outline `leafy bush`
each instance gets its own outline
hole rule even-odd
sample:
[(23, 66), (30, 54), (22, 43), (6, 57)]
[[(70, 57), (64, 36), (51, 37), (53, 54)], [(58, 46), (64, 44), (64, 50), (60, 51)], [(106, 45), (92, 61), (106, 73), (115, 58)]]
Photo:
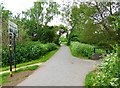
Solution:
[(48, 52), (56, 49), (57, 47), (57, 45), (53, 43), (49, 43), (48, 42), (47, 47)]
[(83, 56), (91, 58), (91, 57), (93, 53), (93, 49), (94, 47), (90, 45), (77, 42), (72, 42), (71, 44), (71, 48), (73, 55), (78, 56)]
[(2, 66), (6, 65), (4, 64), (9, 65), (8, 54), (9, 54), (8, 49), (6, 49), (6, 48), (2, 50)]
[(119, 82), (120, 80), (120, 78), (119, 67), (120, 69), (119, 64), (119, 59), (117, 55), (117, 53), (112, 53), (108, 55), (104, 58), (104, 59), (102, 64), (98, 67), (97, 67), (96, 71), (91, 73), (87, 75), (86, 80), (86, 85), (87, 87), (94, 86), (110, 86), (108, 87), (115, 86), (120, 86)]
[(59, 40), (60, 44), (67, 44), (68, 41), (66, 37), (61, 36)]
[[(76, 57), (82, 56), (86, 57), (91, 58), (94, 53), (94, 46), (87, 44), (76, 42), (71, 42), (71, 46), (70, 44), (71, 50), (74, 56), (78, 56)], [(105, 53), (105, 50), (100, 49), (96, 49), (96, 53)]]
[[(43, 44), (39, 42), (27, 42), (25, 43), (17, 44), (16, 51), (16, 56), (17, 54), (16, 59), (17, 57), (16, 61), (17, 59), (17, 64), (21, 63), (26, 62), (37, 59), (41, 56), (42, 56), (48, 52), (52, 51), (53, 50), (57, 49), (57, 45), (53, 44), (54, 43)], [(8, 48), (6, 48), (2, 50), (2, 66), (5, 67), (3, 66), (8, 66), (9, 64), (8, 57), (9, 51), (8, 53)]]

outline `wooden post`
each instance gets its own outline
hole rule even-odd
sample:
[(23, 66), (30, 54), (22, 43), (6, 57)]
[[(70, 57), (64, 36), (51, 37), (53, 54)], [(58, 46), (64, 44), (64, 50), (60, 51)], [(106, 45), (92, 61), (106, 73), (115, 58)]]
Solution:
[(96, 53), (96, 49), (94, 47), (94, 53)]

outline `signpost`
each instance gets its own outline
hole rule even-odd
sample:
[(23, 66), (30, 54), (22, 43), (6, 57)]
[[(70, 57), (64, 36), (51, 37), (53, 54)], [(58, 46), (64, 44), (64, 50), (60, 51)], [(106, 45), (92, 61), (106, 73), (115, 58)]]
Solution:
[(16, 73), (16, 34), (14, 32), (14, 69)]
[(9, 33), (9, 57), (10, 69), (10, 75), (12, 78), (12, 33)]
[(9, 41), (9, 54), (10, 68), (10, 75), (12, 78), (12, 33), (14, 36), (14, 68), (16, 72), (16, 36), (18, 33), (17, 25), (14, 23), (10, 21), (8, 21), (8, 27)]

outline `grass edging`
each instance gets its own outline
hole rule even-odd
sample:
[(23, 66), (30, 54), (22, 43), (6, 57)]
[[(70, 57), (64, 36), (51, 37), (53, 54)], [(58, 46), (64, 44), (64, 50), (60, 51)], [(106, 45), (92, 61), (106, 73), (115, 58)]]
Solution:
[[(58, 50), (57, 48), (56, 50), (54, 50), (48, 53), (36, 60), (32, 60), (32, 61), (19, 64), (17, 64), (17, 68), (24, 66), (33, 64), (47, 61), (47, 60), (55, 54)], [(3, 71), (9, 70), (9, 66), (2, 68), (2, 72)], [(14, 69), (14, 66), (13, 67)]]

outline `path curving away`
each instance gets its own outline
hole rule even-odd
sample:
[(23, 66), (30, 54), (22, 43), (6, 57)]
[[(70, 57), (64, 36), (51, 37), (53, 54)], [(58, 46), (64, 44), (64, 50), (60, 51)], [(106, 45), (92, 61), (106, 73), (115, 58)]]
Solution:
[(58, 52), (54, 55), (38, 69), (31, 75), (22, 82), (16, 86), (84, 86), (85, 77), (90, 71), (94, 70), (95, 67), (98, 62), (90, 60), (85, 60), (76, 58), (72, 56), (70, 51), (68, 47), (64, 45), (57, 51)]

